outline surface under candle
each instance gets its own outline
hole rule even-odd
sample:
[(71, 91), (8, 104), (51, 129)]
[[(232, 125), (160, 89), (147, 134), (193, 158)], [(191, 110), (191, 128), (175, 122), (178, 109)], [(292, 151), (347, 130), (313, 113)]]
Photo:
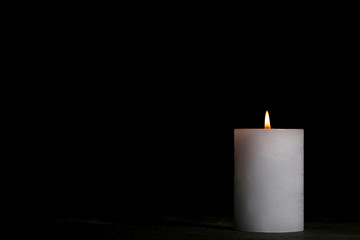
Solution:
[(303, 162), (304, 156), (304, 129), (235, 129), (234, 134), (234, 221), (235, 229), (240, 231), (263, 232), (293, 232), (304, 230), (303, 201), (303, 176), (304, 166)]

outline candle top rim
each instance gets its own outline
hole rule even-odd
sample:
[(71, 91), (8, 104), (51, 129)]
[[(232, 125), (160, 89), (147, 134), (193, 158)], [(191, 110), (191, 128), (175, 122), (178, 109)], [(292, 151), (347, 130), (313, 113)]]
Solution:
[(271, 130), (280, 131), (285, 131), (290, 130), (297, 131), (295, 130), (301, 131), (301, 130), (303, 131), (304, 129), (299, 129), (283, 128), (284, 129), (278, 128), (273, 128), (269, 129), (261, 128), (234, 128), (234, 130), (260, 130), (273, 131)]

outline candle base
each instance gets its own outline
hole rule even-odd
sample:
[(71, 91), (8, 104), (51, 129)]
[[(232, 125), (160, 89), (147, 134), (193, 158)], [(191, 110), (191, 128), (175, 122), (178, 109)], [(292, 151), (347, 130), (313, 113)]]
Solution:
[(261, 233), (288, 233), (303, 232), (304, 230), (304, 228), (299, 229), (287, 230), (262, 230), (258, 229), (260, 230), (250, 229), (245, 229), (234, 227), (234, 230), (242, 232), (246, 232)]

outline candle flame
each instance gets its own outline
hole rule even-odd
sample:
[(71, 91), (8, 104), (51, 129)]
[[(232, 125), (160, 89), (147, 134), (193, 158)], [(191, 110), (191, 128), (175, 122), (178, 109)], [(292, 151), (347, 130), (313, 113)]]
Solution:
[(268, 111), (266, 111), (265, 118), (265, 129), (271, 129), (270, 123), (270, 119)]

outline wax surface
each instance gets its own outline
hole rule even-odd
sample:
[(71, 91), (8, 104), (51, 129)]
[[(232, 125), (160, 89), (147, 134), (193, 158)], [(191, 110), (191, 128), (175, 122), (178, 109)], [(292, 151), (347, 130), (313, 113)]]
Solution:
[(234, 143), (234, 222), (235, 229), (240, 231), (263, 232), (293, 232), (304, 230), (303, 201), (303, 174), (304, 166), (303, 162), (304, 156), (304, 133), (303, 129), (237, 129), (233, 132), (235, 136)]

